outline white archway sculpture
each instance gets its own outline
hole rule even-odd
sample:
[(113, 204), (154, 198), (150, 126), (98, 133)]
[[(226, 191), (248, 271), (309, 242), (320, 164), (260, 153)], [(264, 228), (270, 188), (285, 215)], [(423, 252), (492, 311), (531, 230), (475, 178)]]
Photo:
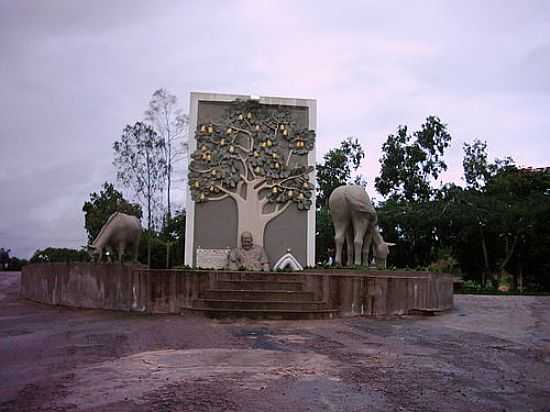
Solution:
[(302, 265), (298, 261), (290, 252), (290, 250), (278, 260), (273, 267), (273, 270), (284, 270), (289, 267), (293, 271), (302, 271), (303, 269)]

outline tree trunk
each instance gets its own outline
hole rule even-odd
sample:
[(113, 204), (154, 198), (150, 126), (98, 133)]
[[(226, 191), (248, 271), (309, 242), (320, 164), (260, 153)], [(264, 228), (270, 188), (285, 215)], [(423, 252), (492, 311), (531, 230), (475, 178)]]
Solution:
[(245, 203), (237, 202), (238, 216), (237, 245), (240, 245), (240, 238), (243, 232), (250, 232), (252, 235), (254, 244), (264, 247), (264, 234), (266, 223), (260, 213), (258, 213), (259, 204), (254, 204), (257, 202), (249, 202), (251, 201)]
[(263, 213), (264, 206), (266, 203), (264, 199), (260, 199), (260, 194), (261, 188), (255, 188), (262, 179), (258, 179), (247, 182), (245, 188), (245, 201), (236, 201), (238, 216), (237, 245), (240, 245), (240, 239), (243, 232), (251, 232), (254, 244), (264, 247), (264, 234), (266, 225), (272, 220), (284, 212), (289, 204), (288, 201), (285, 205), (277, 204), (278, 209), (273, 210), (267, 213)]
[(170, 253), (171, 243), (172, 242), (168, 241), (166, 243), (166, 268), (169, 269), (170, 269)]
[(264, 234), (266, 222), (265, 223), (262, 217), (262, 213), (263, 205), (259, 197), (259, 191), (254, 190), (255, 181), (251, 181), (246, 183), (245, 193), (246, 199), (244, 202), (237, 202), (238, 225), (237, 230), (237, 244), (240, 245), (241, 243), (240, 239), (243, 232), (250, 232), (254, 240), (254, 244), (264, 247)]
[(147, 202), (148, 224), (148, 230), (149, 234), (148, 239), (147, 261), (147, 265), (150, 269), (151, 263), (151, 244), (152, 222), (151, 212), (152, 210), (151, 203), (152, 199), (151, 180), (150, 159), (148, 150), (146, 153), (146, 161), (147, 171), (146, 169), (147, 177)]
[(171, 218), (171, 176), (172, 166), (171, 143), (171, 132), (169, 118), (169, 113), (167, 109), (165, 109), (165, 117), (166, 137), (167, 157), (166, 155), (167, 169), (167, 213), (169, 218)]
[(484, 233), (481, 225), (479, 226), (481, 238), (481, 243), (483, 255), (484, 263), (484, 269), (482, 275), (482, 288), (486, 288), (486, 282), (487, 276), (490, 272), (489, 262), (488, 258), (488, 254), (486, 244)]
[(168, 144), (167, 165), (167, 213), (168, 217), (167, 221), (172, 218), (171, 217), (171, 171), (172, 167), (171, 162), (171, 144), (169, 140), (168, 139)]
[(148, 268), (151, 268), (151, 239), (150, 232), (148, 237), (147, 244), (147, 264)]

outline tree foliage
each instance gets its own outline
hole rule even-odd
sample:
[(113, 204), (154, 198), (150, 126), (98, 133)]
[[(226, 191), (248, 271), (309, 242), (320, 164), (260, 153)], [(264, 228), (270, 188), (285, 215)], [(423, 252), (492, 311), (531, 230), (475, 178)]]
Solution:
[(317, 261), (326, 262), (330, 255), (329, 250), (334, 248), (334, 231), (328, 208), (328, 198), (334, 189), (344, 184), (353, 183), (366, 186), (366, 179), (359, 175), (352, 177), (353, 172), (357, 170), (365, 156), (364, 151), (358, 139), (348, 137), (342, 141), (337, 148), (329, 150), (323, 157), (323, 162), (317, 164), (317, 183), (318, 189), (316, 219), (316, 253)]
[(474, 280), (484, 287), (497, 287), (506, 284), (513, 288), (550, 288), (550, 230), (546, 224), (550, 211), (550, 171), (546, 169), (518, 169), (510, 157), (500, 160), (489, 161), (486, 143), (476, 139), (472, 144), (464, 145), (464, 165), (465, 188), (449, 183), (438, 189), (430, 189), (430, 195), (411, 201), (415, 197), (396, 195), (394, 190), (378, 208), (379, 221), (385, 240), (396, 243), (391, 252), (391, 265), (410, 267), (462, 272), (466, 280)]
[(161, 88), (154, 92), (150, 101), (149, 106), (145, 113), (145, 119), (153, 128), (157, 134), (164, 143), (163, 147), (166, 170), (165, 172), (166, 184), (166, 207), (168, 219), (172, 214), (172, 210), (171, 205), (172, 201), (171, 196), (173, 188), (172, 185), (174, 175), (175, 167), (183, 161), (185, 152), (187, 147), (186, 134), (186, 128), (188, 124), (188, 116), (177, 108), (177, 98), (166, 90)]
[(488, 163), (487, 145), (486, 141), (475, 139), (472, 144), (464, 143), (463, 147), (464, 153), (463, 164), (464, 176), (467, 186), (475, 190), (480, 190), (484, 188), (489, 179), (505, 169), (514, 168), (514, 162), (512, 158), (508, 157), (504, 159), (497, 159), (492, 163)]
[[(359, 142), (356, 138), (349, 137), (340, 143), (339, 147), (329, 150), (323, 157), (323, 162), (317, 165), (317, 175), (318, 189), (317, 204), (321, 207), (326, 207), (328, 203), (328, 198), (334, 189), (341, 185), (351, 182), (352, 172), (357, 170), (365, 156), (364, 150)], [(367, 183), (361, 176), (357, 176), (355, 182), (362, 185)]]
[(82, 209), (85, 215), (85, 228), (88, 234), (88, 239), (89, 243), (93, 242), (99, 233), (102, 227), (106, 222), (110, 215), (116, 212), (121, 212), (135, 216), (141, 219), (142, 215), (142, 210), (139, 204), (128, 202), (123, 196), (121, 192), (115, 189), (112, 183), (105, 182), (99, 192), (94, 192), (90, 194), (90, 200), (85, 202)]
[(89, 256), (86, 250), (83, 249), (79, 250), (68, 248), (63, 248), (49, 247), (42, 250), (37, 250), (30, 259), (30, 263), (43, 263), (66, 262), (85, 262), (89, 260)]
[(388, 196), (394, 200), (423, 201), (429, 200), (433, 192), (430, 181), (439, 177), (441, 173), (446, 170), (447, 166), (443, 159), (443, 155), (451, 140), (451, 136), (447, 130), (447, 126), (437, 116), (429, 116), (419, 130), (410, 135), (407, 126), (399, 126), (396, 135), (389, 135), (382, 148), (383, 154), (381, 160), (381, 175), (375, 179), (375, 188), (384, 196)]
[(158, 135), (151, 126), (141, 122), (136, 122), (133, 126), (127, 125), (124, 129), (120, 141), (116, 141), (113, 145), (115, 156), (114, 165), (117, 169), (117, 178), (124, 186), (133, 190), (134, 194), (140, 203), (147, 210), (147, 229), (150, 231), (154, 230), (156, 221), (160, 219), (162, 212), (162, 195), (165, 185), (166, 170), (165, 143)]
[(28, 263), (26, 259), (20, 259), (14, 256), (10, 256), (11, 249), (0, 248), (0, 271), (20, 271), (24, 265)]
[(0, 248), (0, 270), (7, 268), (7, 266), (9, 262), (11, 249), (8, 249)]

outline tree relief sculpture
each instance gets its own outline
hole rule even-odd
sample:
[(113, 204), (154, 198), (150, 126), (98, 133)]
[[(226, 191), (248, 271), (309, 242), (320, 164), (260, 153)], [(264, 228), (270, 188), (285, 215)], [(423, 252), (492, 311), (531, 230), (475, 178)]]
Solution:
[(198, 125), (195, 135), (197, 142), (197, 149), (192, 153), (189, 169), (189, 183), (192, 197), (195, 202), (217, 201), (229, 197), (235, 201), (238, 213), (238, 227), (237, 240), (242, 232), (250, 232), (259, 246), (264, 246), (264, 233), (266, 225), (284, 212), (293, 204), (300, 210), (305, 211), (311, 208), (314, 187), (310, 180), (310, 175), (314, 168), (307, 164), (307, 154), (314, 149), (315, 134), (313, 130), (298, 128), (289, 111), (280, 106), (267, 106), (251, 100), (244, 101), (236, 100), (225, 113), (223, 121), (218, 123), (210, 122)]

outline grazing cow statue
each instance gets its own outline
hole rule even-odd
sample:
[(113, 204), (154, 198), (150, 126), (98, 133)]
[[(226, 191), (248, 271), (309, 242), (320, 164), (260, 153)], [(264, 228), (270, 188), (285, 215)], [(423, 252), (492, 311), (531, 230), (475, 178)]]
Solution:
[(335, 264), (342, 265), (342, 252), (345, 241), (347, 245), (347, 265), (368, 265), (371, 245), (373, 245), (373, 254), (377, 267), (385, 268), (389, 249), (394, 244), (385, 242), (376, 226), (377, 220), (377, 215), (373, 205), (366, 191), (360, 185), (346, 185), (336, 188), (329, 197), (329, 208), (335, 230), (335, 239), (336, 249)]
[(134, 257), (133, 261), (137, 263), (139, 245), (142, 229), (140, 221), (137, 217), (119, 212), (114, 212), (108, 219), (91, 245), (87, 245), (90, 256), (98, 263), (102, 262), (103, 252), (106, 249), (118, 252), (118, 260), (122, 264), (124, 255), (130, 246), (133, 247)]

